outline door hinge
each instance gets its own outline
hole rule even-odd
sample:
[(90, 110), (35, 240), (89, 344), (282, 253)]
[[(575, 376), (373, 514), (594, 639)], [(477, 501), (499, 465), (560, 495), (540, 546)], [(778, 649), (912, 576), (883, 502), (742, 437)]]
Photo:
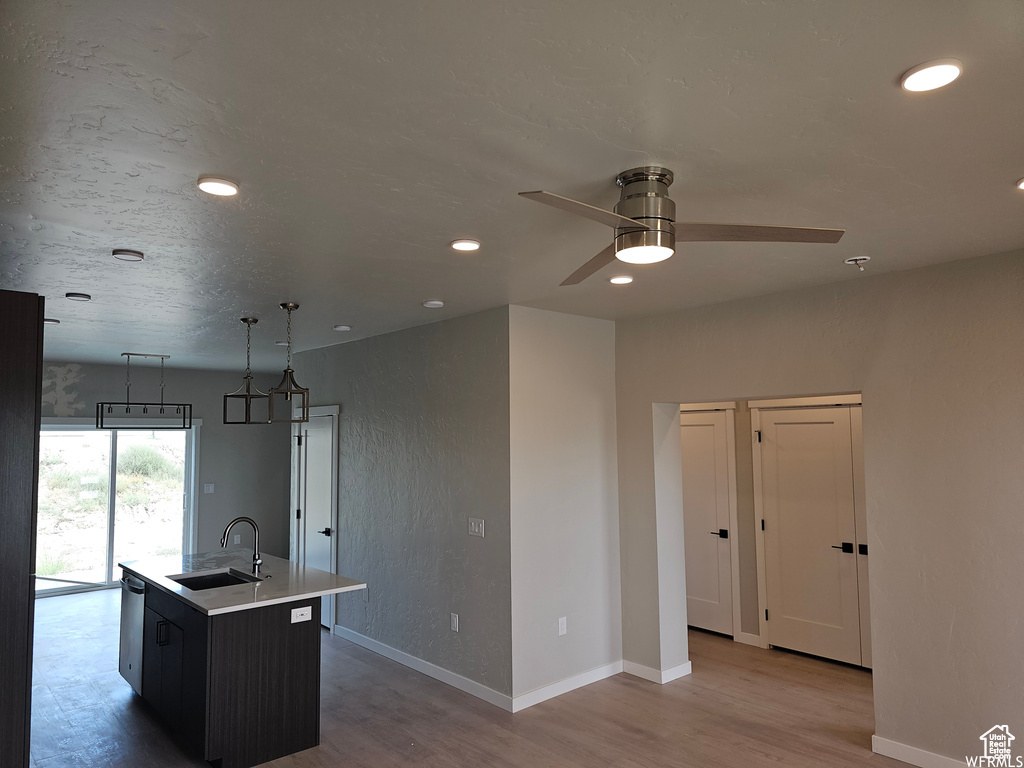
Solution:
[(761, 519), (761, 530), (764, 531), (765, 529), (765, 523), (764, 519)]
[(297, 445), (300, 446), (302, 445), (302, 436), (301, 434), (297, 436)]
[(767, 621), (769, 620), (768, 609), (765, 609), (765, 621)]
[(762, 442), (762, 434), (761, 430), (755, 430), (755, 433), (757, 437), (757, 442), (760, 443)]
[(301, 519), (301, 510), (302, 509), (298, 508), (296, 510), (296, 520)]

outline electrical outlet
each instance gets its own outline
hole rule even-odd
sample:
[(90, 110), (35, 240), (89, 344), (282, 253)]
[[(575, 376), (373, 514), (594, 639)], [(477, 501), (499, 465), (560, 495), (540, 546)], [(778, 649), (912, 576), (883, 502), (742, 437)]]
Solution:
[(563, 636), (567, 634), (567, 621), (566, 617), (560, 617), (558, 620), (558, 636)]
[(459, 632), (459, 616), (455, 613), (451, 613), (450, 618), (451, 630), (455, 632)]
[(485, 534), (485, 523), (484, 519), (471, 518), (467, 519), (469, 523), (468, 530), (469, 535), (484, 538)]
[(215, 485), (213, 483), (204, 484), (204, 494), (214, 494)]
[(237, 545), (241, 543), (241, 539), (240, 534), (234, 534), (233, 537), (233, 543)]
[(295, 608), (291, 610), (291, 624), (310, 621), (312, 617), (312, 611), (311, 606), (304, 606), (306, 607)]

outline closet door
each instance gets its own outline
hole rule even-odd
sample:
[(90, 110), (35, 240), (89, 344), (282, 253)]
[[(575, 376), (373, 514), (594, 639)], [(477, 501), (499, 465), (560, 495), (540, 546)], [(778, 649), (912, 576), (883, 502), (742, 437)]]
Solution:
[(688, 625), (730, 635), (734, 634), (732, 595), (731, 538), (736, 533), (730, 530), (730, 489), (727, 414), (723, 411), (681, 413), (684, 543)]
[(761, 476), (768, 643), (854, 664), (862, 663), (851, 417), (849, 407), (761, 411)]

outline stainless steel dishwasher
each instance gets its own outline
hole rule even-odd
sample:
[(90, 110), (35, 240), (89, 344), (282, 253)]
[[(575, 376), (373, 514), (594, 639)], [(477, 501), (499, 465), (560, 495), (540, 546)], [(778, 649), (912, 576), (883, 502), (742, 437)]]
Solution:
[(131, 685), (135, 692), (141, 695), (142, 691), (143, 636), (145, 601), (145, 583), (122, 571), (121, 586), (121, 613), (119, 671), (123, 678)]

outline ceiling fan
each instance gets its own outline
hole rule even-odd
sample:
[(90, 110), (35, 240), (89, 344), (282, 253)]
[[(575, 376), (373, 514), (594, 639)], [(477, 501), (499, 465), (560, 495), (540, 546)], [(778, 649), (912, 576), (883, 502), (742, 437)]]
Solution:
[(690, 222), (675, 222), (675, 203), (668, 197), (668, 188), (674, 177), (670, 170), (656, 166), (642, 166), (619, 173), (615, 183), (621, 188), (620, 199), (613, 212), (545, 191), (520, 192), (522, 196), (612, 227), (616, 231), (612, 243), (562, 282), (561, 286), (578, 284), (616, 259), (632, 264), (648, 264), (665, 260), (673, 255), (676, 242), (707, 242), (711, 241), (837, 243), (846, 230), (817, 228)]

